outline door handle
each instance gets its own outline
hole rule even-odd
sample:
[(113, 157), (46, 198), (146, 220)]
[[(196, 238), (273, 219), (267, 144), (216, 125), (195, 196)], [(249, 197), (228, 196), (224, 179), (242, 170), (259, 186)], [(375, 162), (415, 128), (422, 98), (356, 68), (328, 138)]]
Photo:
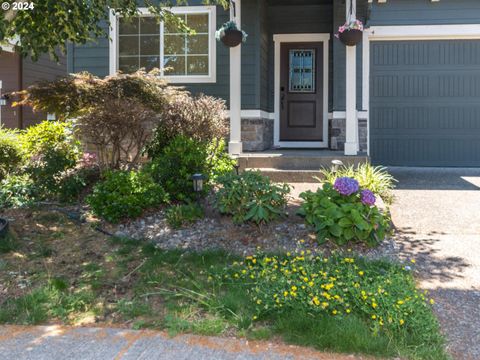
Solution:
[(284, 107), (284, 103), (285, 97), (284, 87), (281, 87), (281, 108), (283, 111)]

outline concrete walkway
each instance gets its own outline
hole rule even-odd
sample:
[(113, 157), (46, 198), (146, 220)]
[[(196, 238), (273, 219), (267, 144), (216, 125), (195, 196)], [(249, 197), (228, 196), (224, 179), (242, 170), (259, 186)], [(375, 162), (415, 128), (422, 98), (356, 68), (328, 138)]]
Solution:
[(0, 360), (138, 360), (143, 359), (168, 360), (280, 360), (359, 360), (368, 358), (349, 355), (341, 355), (322, 353), (303, 348), (263, 342), (251, 342), (244, 340), (183, 335), (175, 338), (170, 338), (162, 332), (146, 331), (136, 331), (120, 329), (80, 328), (71, 328), (56, 326), (23, 327), (19, 326), (0, 326)]
[(396, 199), (392, 209), (392, 219), (397, 229), (396, 240), (399, 244), (401, 256), (408, 259), (414, 258), (417, 262), (416, 266), (420, 276), (420, 287), (429, 290), (436, 301), (435, 309), (449, 342), (449, 349), (455, 359), (480, 359), (480, 169), (435, 169), (391, 168), (391, 172), (399, 181), (395, 195)]

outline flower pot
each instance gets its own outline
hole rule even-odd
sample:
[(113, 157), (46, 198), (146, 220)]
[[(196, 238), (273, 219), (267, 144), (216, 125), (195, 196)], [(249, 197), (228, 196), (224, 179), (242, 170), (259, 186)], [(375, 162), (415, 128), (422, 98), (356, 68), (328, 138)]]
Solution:
[(0, 239), (4, 237), (5, 237), (8, 232), (9, 224), (8, 220), (4, 219), (5, 218), (0, 218)]
[(340, 41), (347, 46), (354, 46), (361, 42), (362, 40), (363, 33), (361, 30), (355, 29), (348, 29), (338, 34)]
[(241, 43), (243, 39), (243, 35), (242, 31), (234, 29), (229, 29), (225, 30), (224, 35), (221, 39), (221, 40), (225, 46), (230, 47), (235, 47), (241, 44)]

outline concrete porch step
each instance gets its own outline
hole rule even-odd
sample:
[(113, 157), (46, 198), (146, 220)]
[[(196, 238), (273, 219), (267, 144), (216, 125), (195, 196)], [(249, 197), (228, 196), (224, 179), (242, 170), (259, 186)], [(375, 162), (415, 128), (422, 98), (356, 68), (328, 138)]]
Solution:
[(331, 167), (332, 160), (340, 160), (346, 165), (356, 165), (360, 163), (368, 162), (368, 155), (346, 156), (342, 152), (334, 151), (308, 151), (286, 150), (284, 151), (269, 151), (254, 153), (245, 153), (239, 156), (238, 160), (241, 169), (250, 168), (270, 168), (282, 170), (318, 170), (325, 167)]
[(270, 168), (248, 168), (244, 170), (260, 171), (263, 175), (267, 176), (274, 182), (300, 183), (320, 183), (315, 177), (322, 179), (323, 177), (319, 170), (285, 170)]

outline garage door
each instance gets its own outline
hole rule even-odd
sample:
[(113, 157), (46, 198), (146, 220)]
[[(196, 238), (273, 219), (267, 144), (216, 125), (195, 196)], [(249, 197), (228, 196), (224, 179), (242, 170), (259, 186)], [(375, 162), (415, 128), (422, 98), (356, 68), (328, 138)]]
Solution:
[(443, 40), (441, 41), (376, 41), (371, 43), (370, 124), (370, 150), (372, 161), (377, 164), (407, 166), (480, 166), (480, 40)]

